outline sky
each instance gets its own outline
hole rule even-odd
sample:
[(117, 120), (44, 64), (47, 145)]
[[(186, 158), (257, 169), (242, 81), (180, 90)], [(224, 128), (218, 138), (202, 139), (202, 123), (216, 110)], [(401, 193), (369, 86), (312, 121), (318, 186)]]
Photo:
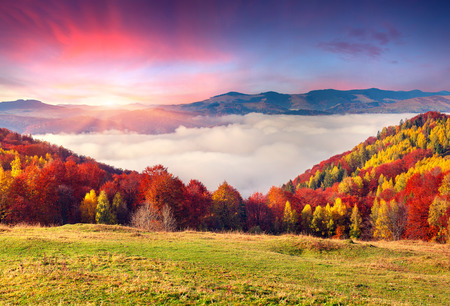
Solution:
[(135, 170), (140, 172), (148, 166), (162, 164), (173, 174), (183, 180), (186, 184), (192, 179), (200, 180), (210, 191), (215, 191), (222, 182), (226, 181), (238, 190), (246, 198), (255, 192), (267, 193), (271, 186), (281, 186), (321, 161), (351, 149), (370, 136), (375, 136), (382, 127), (397, 124), (403, 119), (412, 118), (412, 114), (370, 114), (358, 115), (306, 116), (249, 114), (244, 116), (228, 116), (216, 118), (217, 127), (193, 128), (179, 127), (174, 133), (155, 135), (144, 135), (111, 131), (104, 133), (97, 133), (72, 135), (68, 134), (57, 134), (35, 135), (36, 138), (59, 144), (79, 154), (92, 157), (99, 161), (121, 168)]
[(428, 91), (450, 90), (450, 24), (447, 1), (419, 0), (327, 1), (317, 0), (299, 1), (277, 0), (270, 1), (174, 0), (94, 0), (0, 0), (0, 101), (10, 101), (18, 99), (36, 99), (53, 104), (111, 105), (137, 103), (150, 104), (173, 104), (195, 102), (233, 90), (249, 94), (270, 91), (286, 93), (304, 93), (311, 90), (329, 88), (339, 89), (376, 88), (395, 90), (410, 90), (417, 89)]

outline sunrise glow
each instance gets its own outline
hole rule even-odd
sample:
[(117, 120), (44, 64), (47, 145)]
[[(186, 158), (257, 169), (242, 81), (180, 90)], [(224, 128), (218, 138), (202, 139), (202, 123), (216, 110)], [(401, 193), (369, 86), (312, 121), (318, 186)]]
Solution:
[(254, 3), (249, 1), (79, 1), (51, 0), (45, 2), (18, 0), (0, 2), (0, 34), (3, 42), (0, 48), (0, 97), (1, 101), (25, 98), (32, 98), (55, 104), (66, 103), (111, 105), (135, 103), (154, 104), (188, 103), (233, 90), (248, 93), (256, 93), (270, 90), (289, 93), (300, 93), (323, 88), (347, 89), (376, 87), (386, 89), (438, 91), (449, 88), (450, 65), (448, 59), (450, 44), (447, 39), (449, 20), (440, 8), (432, 3), (425, 7), (419, 2), (414, 5), (407, 5), (402, 1), (395, 1), (388, 4), (353, 1), (263, 1)]

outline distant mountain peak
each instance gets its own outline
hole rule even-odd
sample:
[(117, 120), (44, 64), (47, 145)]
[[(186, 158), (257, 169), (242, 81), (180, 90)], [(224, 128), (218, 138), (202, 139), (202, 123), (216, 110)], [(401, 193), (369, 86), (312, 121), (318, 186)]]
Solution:
[(230, 91), (230, 92), (214, 96), (212, 97), (214, 98), (226, 96), (248, 96), (248, 94), (239, 93), (239, 92)]
[(28, 99), (27, 100), (23, 99), (18, 99), (20, 100), (12, 101), (0, 102), (0, 110), (17, 109), (32, 108), (53, 107), (55, 106), (47, 104), (46, 104), (38, 100)]

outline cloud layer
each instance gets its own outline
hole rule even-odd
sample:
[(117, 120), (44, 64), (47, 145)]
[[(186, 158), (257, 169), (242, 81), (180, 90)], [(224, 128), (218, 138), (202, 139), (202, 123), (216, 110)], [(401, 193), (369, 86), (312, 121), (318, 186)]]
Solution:
[(186, 183), (191, 179), (199, 179), (213, 192), (224, 180), (237, 188), (245, 197), (256, 191), (266, 193), (271, 186), (278, 186), (295, 177), (314, 165), (323, 160), (352, 148), (370, 136), (374, 135), (385, 126), (397, 124), (401, 120), (412, 116), (403, 114), (324, 116), (313, 117), (301, 116), (272, 116), (257, 114), (250, 114), (245, 116), (229, 116), (216, 119), (218, 123), (226, 125), (209, 128), (191, 128), (179, 127), (175, 133), (158, 135), (126, 134), (114, 131), (101, 134), (59, 135), (48, 134), (35, 137), (66, 147), (79, 154), (92, 157), (99, 161), (121, 168), (142, 171), (145, 167), (160, 164), (168, 167), (170, 172), (179, 177)]

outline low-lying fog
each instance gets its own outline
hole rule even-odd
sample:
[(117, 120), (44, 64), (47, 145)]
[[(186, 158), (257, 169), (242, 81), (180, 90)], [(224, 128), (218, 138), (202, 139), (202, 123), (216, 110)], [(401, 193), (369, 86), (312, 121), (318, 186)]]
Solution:
[(179, 177), (186, 183), (191, 179), (197, 179), (204, 183), (210, 191), (214, 191), (225, 180), (239, 190), (245, 198), (255, 191), (266, 193), (272, 185), (279, 186), (325, 159), (351, 149), (370, 136), (374, 136), (385, 126), (398, 124), (401, 119), (412, 118), (412, 114), (380, 114), (317, 116), (297, 116), (250, 114), (245, 116), (229, 116), (217, 118), (217, 123), (223, 125), (207, 128), (191, 128), (179, 127), (174, 133), (158, 135), (144, 135), (112, 131), (105, 133), (69, 135), (65, 134), (56, 134), (36, 135), (35, 137), (67, 148), (80, 155), (90, 156), (98, 161), (120, 168), (141, 171), (146, 167), (161, 164), (167, 167), (170, 172)]

